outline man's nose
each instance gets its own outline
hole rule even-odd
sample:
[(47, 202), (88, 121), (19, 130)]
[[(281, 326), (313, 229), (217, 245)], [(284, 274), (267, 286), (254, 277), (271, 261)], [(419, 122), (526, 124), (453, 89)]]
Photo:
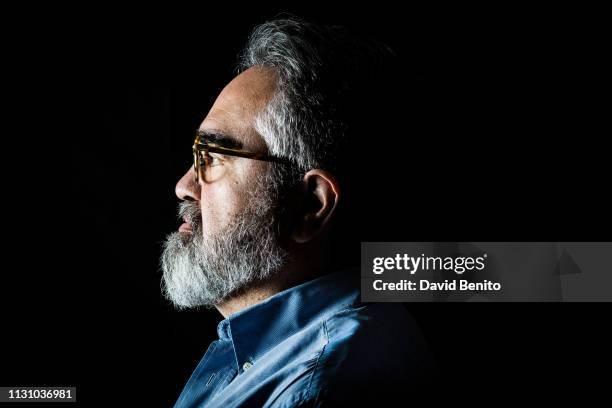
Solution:
[(177, 196), (180, 200), (195, 201), (200, 201), (200, 185), (195, 180), (195, 175), (193, 165), (182, 177), (176, 184), (175, 192)]

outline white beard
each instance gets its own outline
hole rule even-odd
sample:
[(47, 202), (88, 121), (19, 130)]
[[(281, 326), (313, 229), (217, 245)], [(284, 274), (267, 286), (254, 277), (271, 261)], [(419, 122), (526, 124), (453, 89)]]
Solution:
[(260, 192), (251, 196), (248, 207), (227, 226), (214, 235), (205, 236), (202, 231), (200, 211), (196, 202), (190, 201), (182, 202), (179, 207), (179, 215), (186, 218), (192, 227), (192, 233), (173, 232), (166, 239), (161, 260), (163, 275), (163, 293), (178, 309), (214, 306), (231, 297), (233, 293), (243, 290), (254, 282), (270, 279), (286, 262), (289, 254), (279, 244), (278, 222), (274, 214), (273, 193), (260, 188)]

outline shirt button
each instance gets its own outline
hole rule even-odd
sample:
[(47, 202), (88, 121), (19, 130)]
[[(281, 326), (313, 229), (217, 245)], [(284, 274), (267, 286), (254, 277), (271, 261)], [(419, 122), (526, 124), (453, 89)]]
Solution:
[(245, 371), (251, 368), (253, 364), (250, 362), (248, 361), (244, 363), (243, 366), (242, 365), (244, 371)]

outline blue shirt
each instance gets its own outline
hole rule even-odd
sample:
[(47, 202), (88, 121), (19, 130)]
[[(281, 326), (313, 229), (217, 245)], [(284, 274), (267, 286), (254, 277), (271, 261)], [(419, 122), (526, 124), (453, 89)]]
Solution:
[(359, 273), (343, 271), (321, 277), (283, 291), (257, 304), (242, 310), (221, 321), (218, 325), (218, 339), (211, 344), (177, 400), (175, 407), (286, 407), (319, 406), (351, 401), (364, 402), (368, 397), (376, 402), (400, 385), (403, 391), (417, 386), (430, 371), (429, 356), (419, 331), (401, 304), (387, 303), (360, 303)]

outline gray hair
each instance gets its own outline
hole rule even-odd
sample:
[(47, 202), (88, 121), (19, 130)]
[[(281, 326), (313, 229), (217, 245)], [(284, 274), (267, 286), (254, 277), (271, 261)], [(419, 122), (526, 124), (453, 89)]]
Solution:
[(272, 154), (287, 158), (295, 163), (301, 172), (316, 168), (335, 170), (337, 152), (346, 140), (351, 123), (350, 115), (354, 113), (350, 107), (358, 83), (364, 82), (362, 69), (376, 60), (375, 53), (391, 51), (378, 43), (368, 42), (352, 37), (341, 27), (315, 25), (293, 17), (266, 22), (254, 29), (240, 57), (239, 72), (258, 65), (274, 68), (278, 76), (277, 93), (256, 119), (255, 128), (262, 136)]

